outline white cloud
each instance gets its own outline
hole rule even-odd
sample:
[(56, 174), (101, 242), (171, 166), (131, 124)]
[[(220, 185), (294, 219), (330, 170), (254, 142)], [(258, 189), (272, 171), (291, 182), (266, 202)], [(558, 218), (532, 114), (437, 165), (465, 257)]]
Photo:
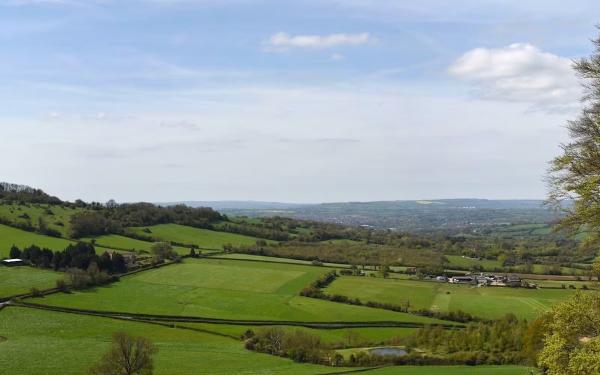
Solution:
[(537, 109), (552, 110), (568, 110), (574, 107), (581, 96), (582, 90), (571, 65), (571, 60), (541, 50), (533, 45), (525, 43), (516, 43), (506, 47), (493, 49), (485, 48), (477, 48), (469, 51), (464, 54), (450, 66), (448, 70), (451, 75), (471, 83), (476, 87), (478, 96), (485, 99), (529, 103)]
[(272, 35), (269, 39), (264, 42), (266, 49), (270, 51), (284, 51), (293, 48), (316, 49), (324, 49), (342, 46), (353, 46), (366, 44), (375, 42), (377, 40), (368, 33), (349, 34), (345, 33), (338, 33), (326, 35), (290, 35), (284, 32), (279, 32)]
[(339, 61), (344, 59), (346, 57), (342, 54), (338, 53), (333, 53), (330, 57), (331, 60), (334, 61)]

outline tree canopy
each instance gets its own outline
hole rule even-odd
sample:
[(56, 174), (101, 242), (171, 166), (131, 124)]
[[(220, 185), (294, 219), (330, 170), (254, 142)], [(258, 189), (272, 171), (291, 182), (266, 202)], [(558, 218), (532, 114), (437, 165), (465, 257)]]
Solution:
[[(566, 211), (567, 215), (562, 221), (562, 227), (578, 230), (584, 227), (591, 232), (590, 240), (594, 242), (600, 242), (600, 36), (593, 41), (595, 48), (595, 52), (591, 57), (581, 59), (574, 63), (574, 68), (583, 81), (587, 93), (583, 100), (585, 106), (578, 118), (567, 123), (571, 141), (562, 145), (562, 154), (554, 159), (550, 171), (550, 182), (551, 188), (549, 200), (557, 206)], [(573, 205), (559, 205), (566, 200), (573, 200)]]

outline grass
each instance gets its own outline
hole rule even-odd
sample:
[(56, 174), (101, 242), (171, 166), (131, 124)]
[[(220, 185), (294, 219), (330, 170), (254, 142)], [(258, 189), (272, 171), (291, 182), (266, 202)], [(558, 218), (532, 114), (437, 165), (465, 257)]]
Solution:
[[(119, 235), (104, 235), (93, 238), (85, 238), (84, 241), (89, 242), (95, 240), (96, 246), (100, 246), (106, 248), (112, 248), (120, 250), (139, 251), (145, 251), (150, 252), (154, 242), (143, 241)], [(189, 254), (190, 249), (184, 247), (174, 246), (173, 249), (180, 254)]]
[(445, 255), (449, 262), (448, 267), (453, 267), (470, 268), (474, 266), (482, 266), (486, 270), (502, 269), (503, 267), (499, 261), (495, 260), (491, 260), (485, 259), (479, 260), (465, 257), (458, 255)]
[[(184, 244), (195, 245), (201, 248), (216, 249), (222, 249), (224, 245), (228, 244), (237, 245), (251, 245), (255, 244), (258, 238), (242, 235), (196, 228), (174, 224), (162, 224), (160, 225), (145, 227), (137, 227), (129, 228), (130, 231), (139, 235), (149, 236), (159, 241), (170, 241)], [(147, 230), (151, 231), (148, 234)]]
[[(350, 345), (361, 344), (371, 344), (375, 345), (394, 338), (405, 337), (416, 331), (416, 329), (410, 328), (361, 328), (339, 329), (316, 329), (287, 326), (278, 326), (286, 330), (301, 330), (319, 336), (324, 343), (332, 344), (341, 343)], [(183, 323), (182, 325), (198, 328), (217, 333), (240, 337), (246, 330), (250, 329), (256, 332), (267, 328), (270, 326), (242, 326), (218, 324), (192, 323)], [(350, 332), (355, 336), (349, 343), (349, 336)]]
[[(232, 253), (220, 255), (214, 258), (230, 259), (245, 260), (249, 260), (271, 262), (278, 263), (297, 264), (308, 265), (312, 265), (312, 261), (300, 260), (285, 258), (273, 257), (248, 254), (241, 254)], [(349, 268), (350, 266), (346, 264), (332, 263), (323, 263), (324, 266), (342, 268)]]
[(0, 224), (0, 258), (8, 257), (10, 249), (13, 244), (22, 249), (23, 248), (34, 244), (40, 247), (47, 248), (55, 251), (60, 250), (64, 250), (71, 242), (64, 239), (51, 237), (38, 234), (21, 230)]
[(54, 287), (56, 280), (61, 279), (64, 275), (61, 273), (47, 270), (43, 270), (29, 267), (10, 267), (0, 266), (0, 297), (6, 297), (30, 292), (31, 288), (46, 289)]
[(91, 365), (96, 362), (107, 349), (113, 332), (123, 331), (133, 335), (147, 337), (160, 348), (155, 360), (155, 373), (163, 375), (212, 374), (309, 374), (329, 373), (343, 370), (329, 367), (295, 363), (289, 360), (245, 350), (241, 341), (193, 331), (169, 328), (153, 325), (94, 317), (10, 307), (0, 311), (0, 331), (7, 341), (0, 341), (0, 367), (2, 373), (26, 375), (42, 374), (49, 375), (76, 375), (85, 374)]
[(157, 314), (197, 316), (230, 319), (282, 320), (307, 321), (379, 321), (386, 320), (420, 322), (440, 322), (429, 318), (358, 306), (354, 306), (298, 296), (299, 290), (330, 269), (289, 264), (283, 264), (211, 259), (186, 259), (184, 263), (170, 266), (125, 277), (118, 283), (88, 291), (71, 294), (54, 294), (38, 302), (54, 305), (91, 309)]
[(401, 305), (408, 299), (411, 309), (427, 309), (441, 311), (453, 311), (460, 310), (482, 318), (499, 318), (508, 313), (514, 313), (517, 317), (531, 320), (551, 307), (554, 303), (567, 298), (572, 294), (573, 290), (539, 289), (484, 287), (479, 288), (466, 285), (455, 285), (443, 283), (408, 280), (396, 280), (360, 277), (340, 277), (326, 289), (326, 293), (343, 295), (354, 298), (360, 298), (363, 302), (374, 301)]
[[(0, 217), (15, 223), (28, 223), (37, 228), (39, 218), (41, 218), (47, 223), (48, 227), (60, 231), (63, 237), (69, 237), (70, 223), (70, 217), (82, 209), (63, 207), (65, 206), (41, 204), (28, 204), (24, 205), (14, 204), (0, 204)], [(28, 215), (28, 218), (23, 217)]]

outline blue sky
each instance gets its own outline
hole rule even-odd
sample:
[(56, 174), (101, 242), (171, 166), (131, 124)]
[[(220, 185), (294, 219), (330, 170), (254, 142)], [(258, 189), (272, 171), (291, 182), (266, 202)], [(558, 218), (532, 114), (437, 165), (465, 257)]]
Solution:
[(546, 188), (543, 179), (547, 164), (567, 138), (564, 124), (579, 111), (580, 85), (570, 68), (570, 60), (593, 53), (590, 40), (598, 34), (600, 3), (581, 0), (569, 5), (562, 1), (426, 1), (309, 0), (305, 1), (221, 0), (0, 0), (0, 127), (7, 162), (0, 164), (0, 179), (37, 186), (68, 199), (105, 200), (216, 200), (237, 199), (302, 202), (469, 197), (492, 198), (544, 198)]

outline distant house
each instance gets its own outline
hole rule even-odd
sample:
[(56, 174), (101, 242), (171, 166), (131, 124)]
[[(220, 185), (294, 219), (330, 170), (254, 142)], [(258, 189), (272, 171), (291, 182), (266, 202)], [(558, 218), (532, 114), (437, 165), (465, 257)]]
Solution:
[(509, 276), (508, 276), (506, 281), (506, 285), (510, 287), (520, 287), (522, 283), (521, 278), (515, 275), (511, 275)]
[(471, 284), (476, 283), (476, 278), (472, 276), (457, 276), (449, 278), (449, 283), (458, 284)]
[(21, 259), (5, 259), (0, 262), (4, 265), (10, 267), (15, 266), (21, 266), (25, 264), (23, 260)]

